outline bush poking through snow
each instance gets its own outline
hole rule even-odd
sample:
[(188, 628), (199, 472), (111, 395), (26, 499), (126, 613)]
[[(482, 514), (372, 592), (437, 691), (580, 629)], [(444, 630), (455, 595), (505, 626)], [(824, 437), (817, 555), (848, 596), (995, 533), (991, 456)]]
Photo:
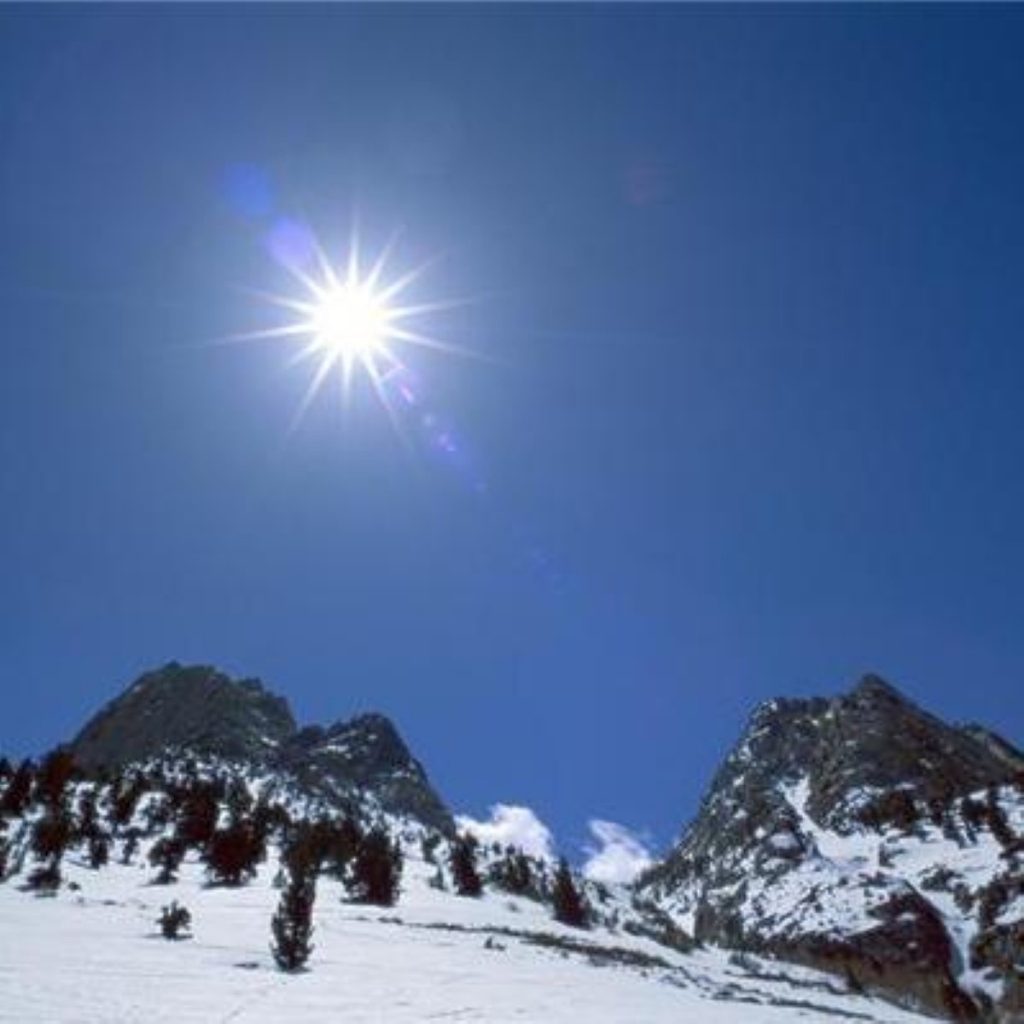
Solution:
[(191, 915), (187, 908), (178, 904), (176, 900), (169, 905), (163, 907), (160, 917), (157, 922), (161, 930), (162, 936), (168, 940), (176, 940), (190, 937), (189, 933), (191, 925)]
[(148, 859), (151, 866), (158, 868), (158, 872), (154, 880), (154, 884), (166, 885), (176, 881), (177, 873), (185, 853), (185, 847), (183, 842), (175, 836), (164, 836), (157, 840), (150, 849)]

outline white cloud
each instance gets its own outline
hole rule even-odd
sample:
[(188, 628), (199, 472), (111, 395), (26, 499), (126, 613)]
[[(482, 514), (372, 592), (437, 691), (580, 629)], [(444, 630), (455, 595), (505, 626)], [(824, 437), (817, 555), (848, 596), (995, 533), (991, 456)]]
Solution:
[(590, 880), (607, 884), (623, 884), (631, 882), (640, 872), (651, 865), (652, 858), (647, 848), (636, 835), (624, 826), (608, 821), (593, 819), (588, 824), (591, 834), (599, 845), (585, 847), (588, 858), (583, 867), (583, 875)]
[(456, 823), (460, 831), (469, 831), (485, 844), (496, 842), (503, 846), (510, 845), (519, 847), (528, 855), (548, 858), (553, 857), (554, 846), (552, 833), (530, 808), (523, 806), (500, 804), (492, 805), (490, 810), (491, 818), (486, 821), (479, 821), (464, 815), (457, 816)]

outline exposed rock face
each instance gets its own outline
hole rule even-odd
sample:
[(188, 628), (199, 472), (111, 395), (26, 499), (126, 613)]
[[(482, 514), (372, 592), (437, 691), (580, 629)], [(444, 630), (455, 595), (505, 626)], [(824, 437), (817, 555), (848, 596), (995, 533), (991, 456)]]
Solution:
[(340, 798), (356, 790), (368, 791), (373, 794), (383, 810), (408, 815), (449, 834), (453, 832), (454, 825), (450, 814), (430, 785), (422, 765), (413, 756), (390, 720), (381, 714), (365, 714), (344, 722), (338, 722), (326, 729), (315, 727), (304, 729), (291, 738), (282, 752), (283, 762), (314, 789), (334, 791)]
[(1013, 959), (1024, 907), (1014, 885), (1021, 875), (1024, 793), (1019, 789), (1018, 751), (986, 730), (955, 728), (926, 713), (876, 676), (867, 676), (849, 693), (834, 699), (773, 700), (757, 708), (740, 742), (718, 771), (698, 815), (670, 856), (640, 881), (640, 889), (700, 939), (775, 954), (840, 973), (853, 985), (885, 992), (912, 1005), (956, 1019), (971, 1019), (987, 1012), (1008, 1020), (1013, 1000), (1019, 998), (1021, 962)]
[(268, 692), (258, 680), (235, 680), (208, 666), (183, 666), (173, 663), (144, 675), (91, 719), (69, 745), (76, 760), (87, 768), (118, 767), (170, 752), (185, 751), (287, 771), (309, 791), (342, 807), (369, 802), (384, 813), (411, 817), (451, 835), (455, 829), (451, 815), (431, 786), (422, 765), (414, 759), (392, 723), (380, 714), (368, 714), (324, 728), (316, 725), (299, 730), (285, 699)]
[(267, 692), (258, 680), (233, 680), (209, 666), (184, 667), (173, 662), (160, 669), (145, 674), (91, 719), (70, 745), (76, 760), (86, 767), (118, 766), (152, 756), (169, 747), (187, 748), (199, 753), (210, 753), (230, 759), (268, 758), (297, 728), (286, 700)]
[(981, 725), (973, 723), (961, 727), (962, 731), (985, 747), (992, 755), (1001, 760), (1014, 772), (1024, 777), (1024, 755), (1000, 735)]

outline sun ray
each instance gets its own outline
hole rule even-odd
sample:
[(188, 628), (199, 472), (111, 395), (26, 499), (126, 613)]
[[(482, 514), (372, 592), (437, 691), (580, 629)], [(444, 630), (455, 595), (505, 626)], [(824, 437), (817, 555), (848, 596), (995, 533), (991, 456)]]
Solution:
[(421, 347), (451, 355), (477, 360), (486, 361), (486, 357), (472, 349), (403, 328), (392, 327), (389, 332), (389, 337)]
[(381, 251), (364, 281), (365, 287), (372, 292), (376, 289), (382, 273), (401, 232), (397, 229), (391, 236)]
[(335, 361), (335, 357), (330, 357), (323, 360), (317, 368), (292, 419), (287, 432), (289, 436), (297, 430), (327, 377), (333, 368)]
[(382, 290), (379, 294), (382, 302), (388, 302), (407, 288), (436, 263), (440, 256), (434, 256), (408, 271)]
[(287, 365), (294, 366), (309, 359), (321, 350), (315, 339), (314, 339), (294, 353), (289, 359)]
[(410, 447), (410, 442), (405, 430), (396, 410), (392, 404), (390, 398), (384, 385), (386, 378), (379, 373), (376, 367), (369, 368), (368, 374), (371, 384), (380, 403), (384, 409), (397, 436), (406, 448)]
[(407, 317), (420, 316), (428, 313), (445, 311), (464, 307), (470, 305), (474, 300), (467, 298), (461, 298), (421, 303), (407, 306), (392, 307), (391, 312), (392, 319), (403, 319)]

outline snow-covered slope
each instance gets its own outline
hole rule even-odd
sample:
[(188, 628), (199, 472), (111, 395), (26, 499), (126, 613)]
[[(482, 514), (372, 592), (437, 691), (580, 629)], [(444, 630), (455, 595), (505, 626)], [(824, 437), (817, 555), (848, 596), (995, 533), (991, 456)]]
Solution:
[[(697, 817), (673, 850), (629, 887), (585, 882), (551, 860), (546, 843), (532, 856), (490, 837), (467, 841), (393, 726), (383, 716), (367, 715), (326, 728), (295, 729), (286, 705), (254, 683), (238, 683), (210, 669), (171, 666), (146, 676), (92, 720), (71, 749), (90, 754), (84, 774), (66, 749), (15, 770), (0, 758), (0, 1022), (273, 1021), (391, 1021), (464, 1020), (635, 1024), (846, 1019), (908, 1022), (921, 1012), (961, 1020), (1024, 1022), (1024, 757), (1003, 739), (977, 726), (954, 728), (926, 713), (875, 676), (835, 699), (770, 701), (756, 710), (741, 741), (719, 769)], [(271, 951), (271, 922), (290, 878), (293, 907), (305, 908), (315, 879), (315, 949), (305, 972), (283, 973)], [(195, 934), (185, 942), (160, 936), (157, 915), (172, 899), (190, 909)], [(468, 873), (485, 887), (477, 899), (459, 895)], [(174, 710), (172, 743), (158, 724), (167, 707)], [(402, 863), (401, 894), (393, 905), (392, 883)]]
[[(191, 858), (174, 886), (155, 886), (141, 856), (134, 865), (90, 869), (72, 855), (64, 860), (65, 885), (55, 897), (39, 897), (19, 889), (16, 878), (0, 888), (0, 1020), (12, 1024), (105, 1024), (181, 1022), (386, 1022), (467, 1021), (587, 1024), (751, 1024), (832, 1019), (897, 1022), (921, 1019), (882, 1003), (844, 992), (835, 981), (812, 971), (754, 957), (736, 958), (714, 949), (680, 954), (648, 940), (602, 928), (580, 931), (556, 924), (542, 904), (489, 891), (479, 899), (462, 898), (429, 886), (436, 869), (409, 850), (401, 899), (394, 908), (375, 908), (344, 903), (341, 884), (326, 878), (320, 880), (315, 911), (315, 947), (307, 972), (293, 975), (278, 972), (269, 951), (269, 922), (279, 895), (273, 884), (273, 857), (250, 885), (239, 888), (207, 888), (201, 865)], [(185, 941), (164, 941), (155, 924), (161, 907), (174, 898), (192, 910), (194, 937)]]

